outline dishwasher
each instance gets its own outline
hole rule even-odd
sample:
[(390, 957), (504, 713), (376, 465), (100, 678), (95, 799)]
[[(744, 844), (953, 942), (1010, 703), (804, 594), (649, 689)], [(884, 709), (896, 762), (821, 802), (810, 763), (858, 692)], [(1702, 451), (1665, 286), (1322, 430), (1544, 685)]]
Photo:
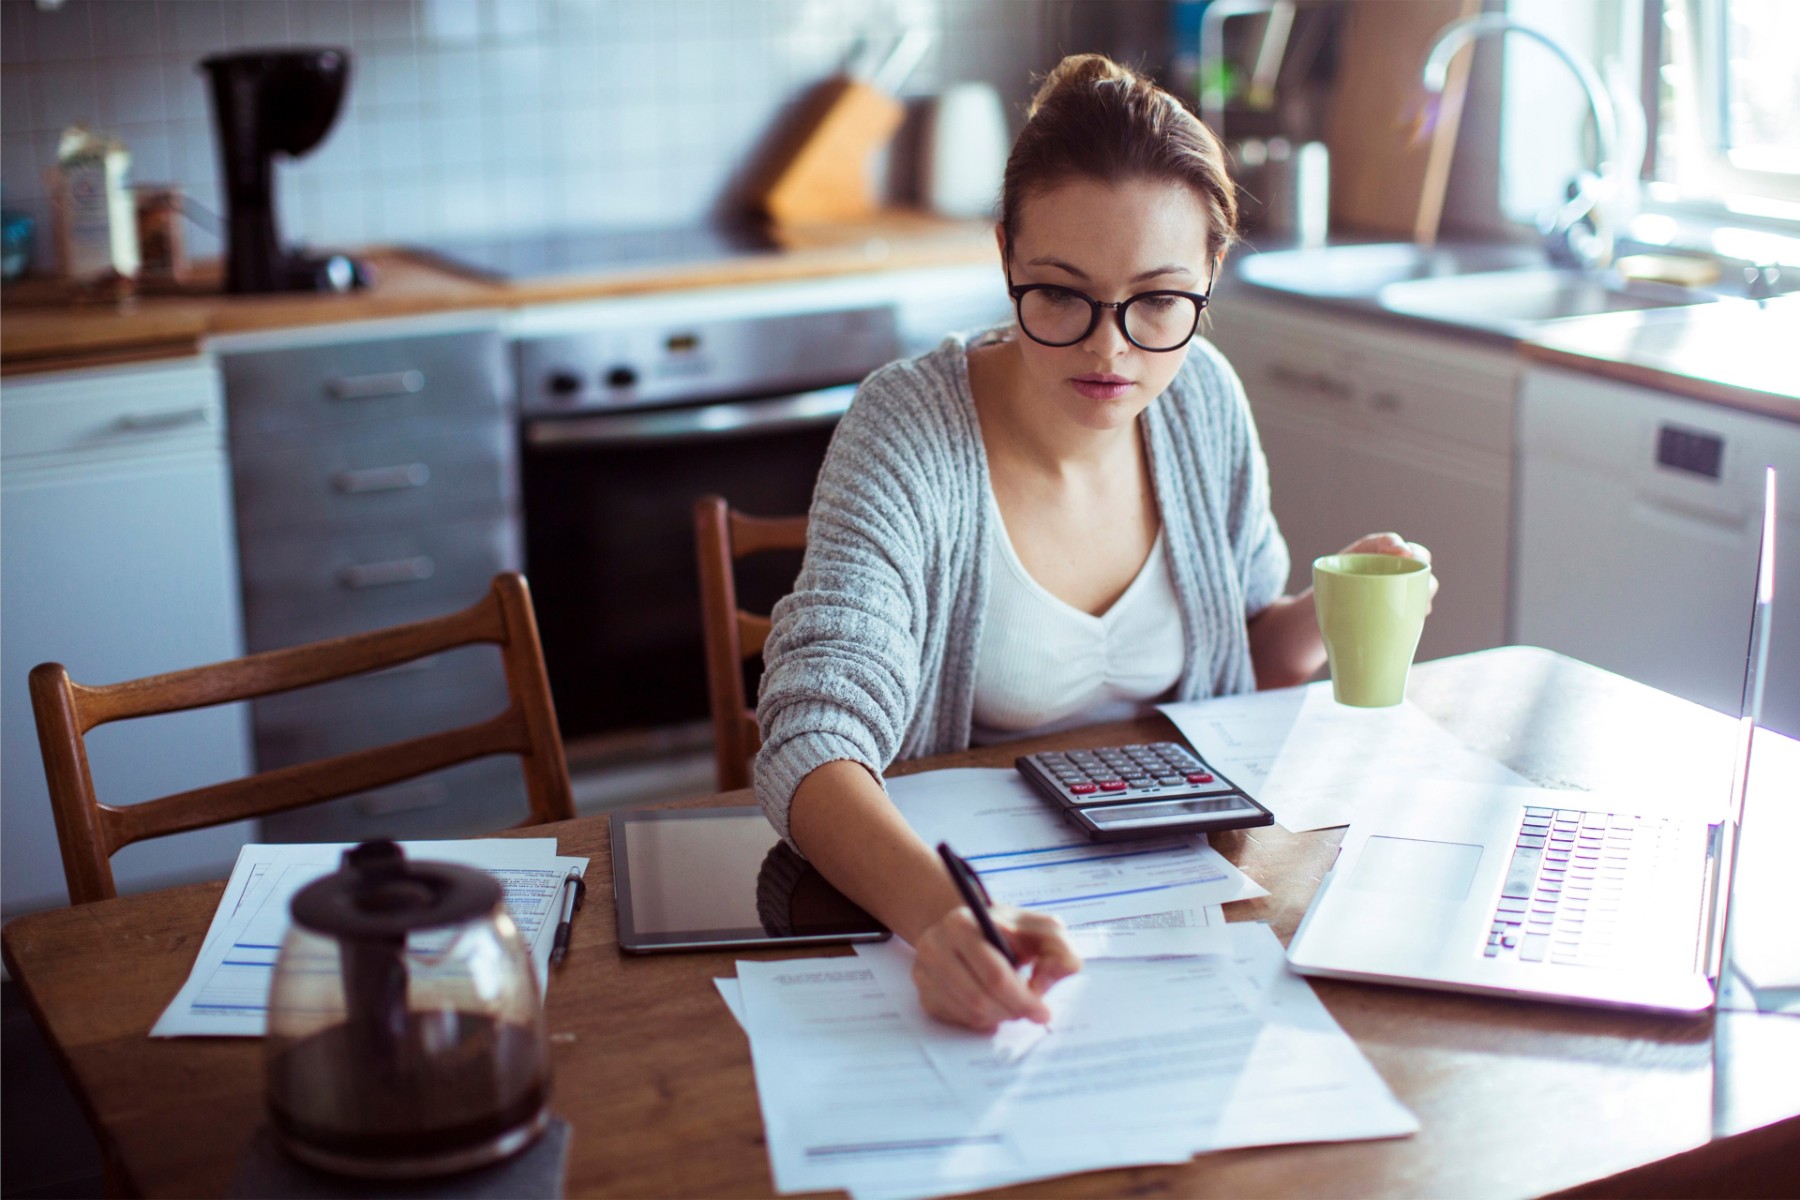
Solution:
[(1800, 424), (1549, 367), (1527, 371), (1520, 393), (1511, 641), (1555, 650), (1731, 715), (1737, 715), (1749, 629), (1765, 466), (1775, 466), (1780, 479), (1776, 594), (1763, 724), (1790, 736), (1800, 736)]

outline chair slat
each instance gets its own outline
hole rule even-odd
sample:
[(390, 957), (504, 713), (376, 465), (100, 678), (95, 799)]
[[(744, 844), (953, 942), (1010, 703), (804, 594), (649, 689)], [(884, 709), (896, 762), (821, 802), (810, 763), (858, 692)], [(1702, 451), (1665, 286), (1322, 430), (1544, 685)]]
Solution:
[(741, 644), (740, 659), (747, 660), (761, 655), (772, 630), (772, 620), (768, 617), (749, 613), (739, 610), (737, 614), (739, 637)]
[(503, 643), (505, 635), (493, 595), (472, 608), (411, 624), (297, 647), (281, 649), (111, 685), (77, 685), (85, 732), (108, 721), (168, 713), (249, 699), (398, 665), (458, 646), (482, 642)]
[(132, 842), (287, 811), (328, 799), (367, 791), (486, 756), (529, 749), (521, 711), (515, 706), (486, 722), (283, 768), (126, 807), (99, 806), (106, 829), (109, 855)]
[(738, 558), (769, 550), (783, 550), (804, 549), (808, 518), (804, 516), (758, 517), (732, 512), (730, 518), (730, 541), (732, 558)]
[[(572, 794), (527, 586), (522, 576), (508, 571), (495, 577), (485, 598), (457, 613), (400, 626), (116, 684), (89, 686), (75, 684), (59, 664), (42, 664), (30, 672), (30, 688), (70, 897), (75, 904), (109, 898), (117, 893), (109, 856), (124, 845), (150, 838), (247, 819), (381, 787), (482, 757), (505, 753), (518, 755), (530, 805), (529, 824), (572, 819)], [(100, 723), (234, 702), (392, 667), (456, 647), (483, 643), (495, 644), (505, 669), (507, 707), (488, 721), (310, 763), (300, 764), (128, 806), (106, 806), (97, 799), (83, 735)]]

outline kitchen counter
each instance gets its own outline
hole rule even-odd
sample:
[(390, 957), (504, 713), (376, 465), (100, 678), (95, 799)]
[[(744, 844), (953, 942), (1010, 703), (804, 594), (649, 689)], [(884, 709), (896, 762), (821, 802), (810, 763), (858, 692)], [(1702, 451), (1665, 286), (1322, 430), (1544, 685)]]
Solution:
[(1763, 302), (1727, 301), (1703, 306), (1605, 314), (1557, 323), (1520, 346), (1522, 354), (1534, 360), (1800, 423), (1800, 374), (1793, 365), (1794, 340), (1800, 333), (1800, 294)]
[(775, 234), (781, 248), (771, 253), (722, 260), (517, 282), (492, 282), (395, 248), (363, 252), (379, 274), (376, 287), (355, 293), (230, 296), (218, 292), (219, 264), (201, 264), (179, 293), (140, 296), (117, 304), (68, 301), (59, 282), (31, 280), (8, 286), (0, 300), (0, 373), (13, 374), (193, 355), (208, 336), (485, 308), (508, 308), (682, 289), (779, 282), (882, 270), (990, 262), (996, 252), (990, 222), (948, 220), (916, 212), (895, 209), (866, 221), (786, 228)]

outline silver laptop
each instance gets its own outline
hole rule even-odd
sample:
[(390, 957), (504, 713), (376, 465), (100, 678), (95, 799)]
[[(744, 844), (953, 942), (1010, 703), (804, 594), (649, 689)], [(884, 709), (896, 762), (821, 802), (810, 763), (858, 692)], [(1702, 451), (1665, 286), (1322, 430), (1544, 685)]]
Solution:
[(1702, 1011), (1715, 1003), (1755, 723), (1760, 719), (1774, 579), (1775, 471), (1766, 472), (1761, 541), (1729, 800), (1723, 820), (1618, 811), (1596, 793), (1533, 791), (1524, 803), (1499, 789), (1457, 805), (1396, 796), (1393, 803), (1358, 816), (1289, 947), (1289, 963), (1304, 974), (1614, 1006), (1679, 1011)]

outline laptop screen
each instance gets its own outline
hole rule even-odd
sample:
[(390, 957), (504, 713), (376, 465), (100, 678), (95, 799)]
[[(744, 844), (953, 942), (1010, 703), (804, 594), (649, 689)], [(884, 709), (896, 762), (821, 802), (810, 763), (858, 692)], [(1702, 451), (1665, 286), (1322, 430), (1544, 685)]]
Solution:
[(1777, 513), (1777, 472), (1771, 466), (1765, 470), (1762, 523), (1740, 710), (1730, 805), (1719, 831), (1708, 912), (1710, 925), (1706, 962), (1708, 976), (1715, 984), (1715, 1005), (1722, 990), (1720, 975), (1726, 959), (1730, 899), (1736, 873), (1738, 839), (1744, 815), (1754, 734), (1761, 717), (1768, 653), (1775, 575), (1775, 548)]

